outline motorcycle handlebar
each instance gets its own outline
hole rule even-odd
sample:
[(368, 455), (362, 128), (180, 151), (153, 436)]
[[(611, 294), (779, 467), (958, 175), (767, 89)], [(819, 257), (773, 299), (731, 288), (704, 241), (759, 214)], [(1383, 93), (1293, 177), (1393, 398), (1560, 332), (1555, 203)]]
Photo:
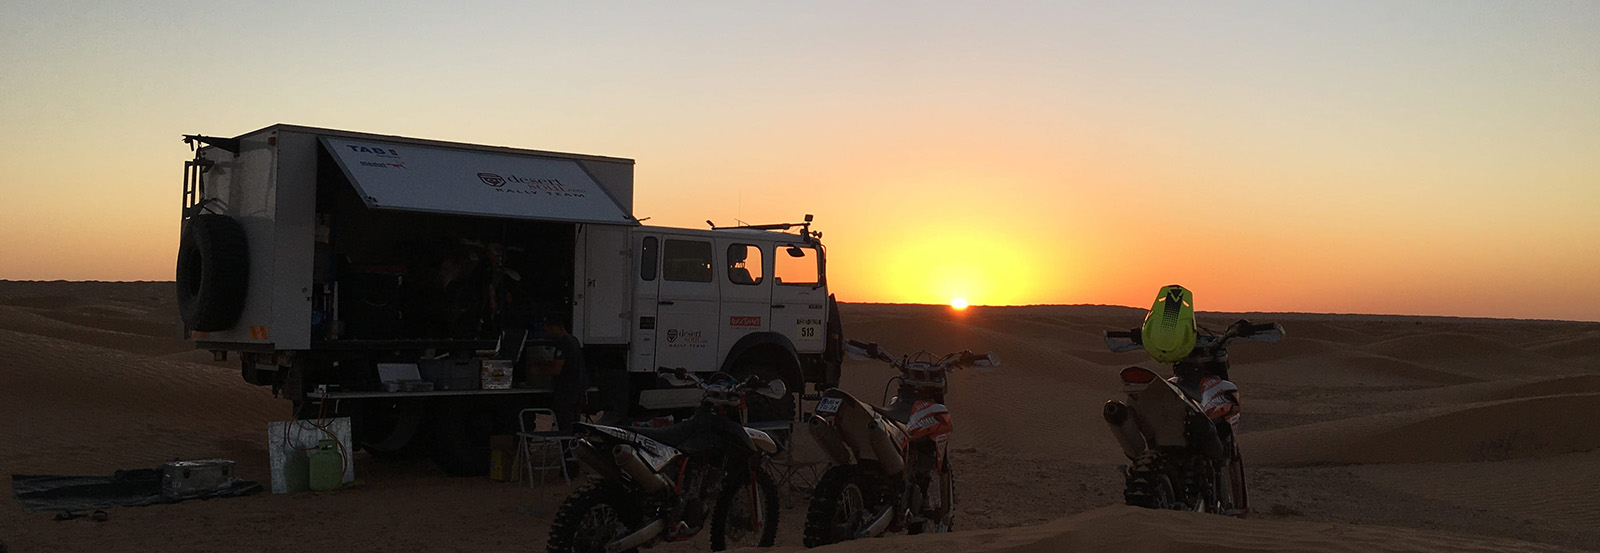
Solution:
[(1131, 330), (1124, 331), (1110, 330), (1104, 331), (1104, 336), (1107, 338), (1123, 338), (1131, 340), (1134, 344), (1142, 344), (1142, 333), (1137, 329), (1129, 329)]
[(886, 362), (894, 362), (893, 356), (888, 353), (875, 343), (862, 342), (854, 339), (849, 339), (846, 344), (864, 351), (868, 357)]
[[(706, 389), (710, 382), (684, 367), (658, 367), (657, 372), (662, 375), (669, 375), (683, 379), (702, 389)], [(759, 389), (770, 385), (770, 381), (764, 380), (759, 376), (752, 374), (741, 380), (735, 380), (734, 391), (743, 393)], [(677, 385), (687, 385), (685, 384), (673, 384)]]

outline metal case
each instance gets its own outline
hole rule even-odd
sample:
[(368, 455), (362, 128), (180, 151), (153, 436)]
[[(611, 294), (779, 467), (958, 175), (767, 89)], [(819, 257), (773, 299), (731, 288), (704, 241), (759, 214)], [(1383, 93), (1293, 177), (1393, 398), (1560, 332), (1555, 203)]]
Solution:
[(162, 481), (161, 486), (162, 497), (173, 498), (193, 497), (227, 490), (234, 481), (234, 461), (223, 459), (210, 459), (206, 460), (174, 461), (161, 464)]

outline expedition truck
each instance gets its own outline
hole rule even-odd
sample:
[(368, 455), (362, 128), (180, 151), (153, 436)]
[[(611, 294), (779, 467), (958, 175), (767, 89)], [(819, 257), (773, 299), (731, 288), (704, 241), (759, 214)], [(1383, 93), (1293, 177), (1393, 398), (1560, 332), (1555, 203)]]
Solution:
[(355, 442), (374, 454), (429, 454), (452, 475), (486, 473), (489, 436), (516, 431), (520, 409), (550, 405), (549, 388), (512, 386), (549, 342), (540, 322), (554, 315), (581, 341), (592, 383), (587, 406), (639, 417), (694, 405), (699, 391), (669, 388), (656, 377), (660, 366), (783, 379), (791, 393), (783, 400), (752, 407), (752, 418), (789, 419), (807, 382), (820, 389), (838, 384), (842, 346), (837, 309), (827, 287), (825, 250), (807, 215), (804, 223), (689, 229), (644, 226), (633, 214), (633, 160), (407, 138), (279, 124), (231, 138), (185, 135), (196, 155), (185, 164), (181, 234), (176, 279), (185, 335), (220, 360), (235, 352), (243, 379), (292, 401), (296, 418), (351, 417)]

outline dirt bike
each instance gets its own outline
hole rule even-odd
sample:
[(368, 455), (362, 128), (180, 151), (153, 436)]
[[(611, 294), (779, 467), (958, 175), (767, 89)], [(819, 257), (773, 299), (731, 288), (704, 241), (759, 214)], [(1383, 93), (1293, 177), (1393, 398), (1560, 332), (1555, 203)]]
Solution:
[[(1155, 371), (1135, 366), (1123, 369), (1120, 374), (1128, 401), (1108, 401), (1102, 414), (1131, 464), (1125, 468), (1125, 504), (1147, 508), (1186, 510), (1238, 516), (1249, 514), (1248, 495), (1242, 456), (1234, 437), (1239, 428), (1241, 409), (1237, 386), (1229, 381), (1227, 344), (1240, 341), (1278, 342), (1285, 334), (1277, 323), (1256, 324), (1240, 319), (1219, 335), (1206, 330), (1206, 335), (1194, 337), (1191, 298), (1187, 290), (1175, 286), (1164, 288), (1143, 329), (1104, 332), (1105, 343), (1112, 352), (1126, 352), (1144, 349), (1159, 361), (1172, 363), (1173, 377), (1162, 379)], [(1185, 344), (1168, 350), (1154, 345), (1162, 328), (1184, 328), (1174, 321), (1186, 316), (1190, 335), (1165, 342)]]
[(598, 477), (593, 483), (573, 492), (556, 512), (548, 542), (549, 553), (618, 553), (665, 542), (691, 540), (709, 521), (712, 550), (752, 546), (771, 547), (776, 539), (779, 506), (776, 485), (762, 467), (763, 458), (778, 453), (781, 447), (765, 432), (747, 427), (747, 394), (779, 399), (788, 393), (780, 379), (765, 382), (756, 377), (740, 380), (721, 372), (703, 379), (681, 368), (661, 370), (661, 377), (674, 386), (698, 386), (703, 392), (701, 402), (690, 419), (662, 428), (621, 427), (582, 423), (575, 424), (573, 456)]
[(950, 531), (953, 524), (954, 473), (947, 449), (952, 426), (950, 412), (944, 404), (948, 384), (947, 373), (960, 367), (991, 368), (1000, 364), (994, 353), (976, 354), (966, 351), (936, 357), (926, 352), (896, 358), (875, 345), (851, 340), (844, 349), (854, 358), (886, 361), (901, 372), (889, 382), (899, 381), (898, 394), (883, 407), (868, 404), (837, 388), (824, 391), (807, 428), (833, 464), (817, 482), (809, 506), (804, 533), (804, 546), (814, 547), (902, 530), (912, 534)]

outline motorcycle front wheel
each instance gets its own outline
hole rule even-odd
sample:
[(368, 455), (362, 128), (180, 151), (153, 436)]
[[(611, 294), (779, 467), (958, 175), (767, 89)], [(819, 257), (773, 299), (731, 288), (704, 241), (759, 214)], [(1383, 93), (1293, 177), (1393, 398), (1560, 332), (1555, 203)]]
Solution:
[(746, 472), (738, 472), (729, 475), (725, 481), (713, 510), (710, 528), (711, 550), (716, 551), (749, 547), (770, 547), (774, 545), (778, 528), (779, 506), (777, 488), (771, 478), (764, 470), (759, 468)]
[(809, 505), (802, 543), (807, 547), (816, 547), (854, 539), (857, 533), (867, 525), (878, 507), (880, 494), (875, 486), (865, 485), (863, 476), (855, 466), (836, 465), (828, 469), (818, 481)]
[[(641, 517), (634, 499), (626, 490), (614, 484), (601, 483), (575, 491), (565, 500), (555, 515), (547, 543), (547, 553), (606, 553), (608, 544), (629, 534), (639, 527)], [(631, 548), (628, 552), (638, 551)]]

